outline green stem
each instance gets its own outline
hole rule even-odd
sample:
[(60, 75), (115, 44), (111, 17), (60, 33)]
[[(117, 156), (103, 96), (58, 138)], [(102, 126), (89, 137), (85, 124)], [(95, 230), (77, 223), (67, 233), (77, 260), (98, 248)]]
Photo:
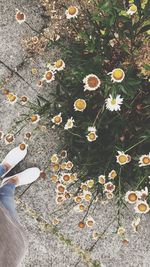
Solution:
[(143, 139), (129, 148), (123, 152), (125, 152), (125, 153), (129, 151), (133, 148), (135, 147), (146, 140), (147, 139), (149, 139), (147, 137)]

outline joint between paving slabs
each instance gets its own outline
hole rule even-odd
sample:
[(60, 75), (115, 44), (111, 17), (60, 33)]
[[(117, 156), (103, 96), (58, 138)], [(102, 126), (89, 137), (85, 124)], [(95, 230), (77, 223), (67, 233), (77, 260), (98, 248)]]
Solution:
[(7, 65), (2, 61), (0, 59), (0, 63), (11, 72), (11, 76), (9, 80), (10, 82), (10, 80), (13, 76), (14, 74), (18, 77), (25, 83), (33, 90), (37, 93), (38, 93), (36, 89), (27, 81), (19, 74), (18, 69), (18, 68), (23, 67), (23, 66), (25, 62), (25, 60), (20, 63), (16, 68), (16, 69), (17, 70), (13, 69)]
[(41, 232), (50, 233), (57, 237), (59, 240), (69, 247), (74, 252), (80, 257), (80, 261), (77, 262), (77, 264), (81, 261), (87, 264), (87, 266), (92, 267), (99, 267), (102, 265), (99, 263), (96, 265), (95, 263), (96, 261), (92, 259), (90, 252), (83, 249), (72, 241), (72, 240), (68, 238), (61, 233), (60, 233), (58, 229), (49, 222), (48, 222), (35, 210), (31, 208), (24, 202), (19, 198), (16, 197), (15, 200), (16, 200), (16, 204), (22, 208), (31, 218), (36, 219), (38, 226)]

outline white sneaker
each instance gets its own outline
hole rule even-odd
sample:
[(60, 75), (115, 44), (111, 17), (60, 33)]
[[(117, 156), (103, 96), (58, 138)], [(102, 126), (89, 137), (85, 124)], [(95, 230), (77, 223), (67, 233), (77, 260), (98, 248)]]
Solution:
[(13, 169), (18, 163), (24, 159), (27, 153), (27, 145), (23, 143), (24, 144), (21, 144), (15, 148), (10, 151), (6, 156), (2, 162), (2, 164), (6, 163), (10, 165), (11, 166), (9, 170), (7, 171), (1, 176), (2, 178), (6, 176), (5, 175)]
[(5, 182), (12, 178), (17, 176), (18, 180), (18, 185), (17, 183), (16, 187), (23, 185), (26, 185), (31, 183), (35, 181), (35, 180), (39, 178), (40, 175), (40, 171), (41, 172), (39, 168), (35, 167), (31, 168), (29, 168), (25, 170), (24, 171), (19, 173), (7, 178), (3, 179), (2, 184), (1, 182), (1, 187), (3, 186)]

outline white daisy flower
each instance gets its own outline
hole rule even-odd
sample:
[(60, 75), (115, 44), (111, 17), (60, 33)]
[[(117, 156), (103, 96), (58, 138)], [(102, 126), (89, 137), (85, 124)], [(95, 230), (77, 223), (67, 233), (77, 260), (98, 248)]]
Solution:
[(57, 125), (59, 125), (62, 121), (62, 117), (60, 112), (59, 114), (55, 116), (50, 120)]
[(130, 15), (132, 15), (136, 13), (137, 11), (137, 6), (135, 4), (131, 4), (133, 5), (130, 5), (129, 9), (127, 10), (127, 14)]
[(149, 194), (148, 189), (146, 186), (145, 189), (140, 190), (142, 191), (138, 191), (138, 197), (139, 199), (143, 199), (143, 200), (147, 198), (148, 194)]
[(131, 160), (131, 156), (127, 154), (126, 154), (122, 151), (117, 151), (118, 153), (117, 157), (116, 155), (117, 161), (115, 161), (121, 165), (123, 165), (130, 162)]
[(54, 163), (58, 163), (59, 159), (57, 154), (56, 153), (52, 155), (50, 159), (51, 162)]
[(86, 135), (88, 141), (91, 142), (95, 141), (98, 137), (95, 131), (93, 133), (92, 131), (90, 132)]
[(25, 105), (28, 101), (29, 100), (27, 96), (23, 95), (20, 99), (22, 105)]
[(100, 175), (98, 178), (98, 182), (101, 184), (105, 184), (105, 175)]
[(72, 162), (71, 161), (67, 161), (66, 163), (66, 167), (65, 167), (67, 170), (71, 170), (73, 167), (74, 166)]
[(75, 212), (81, 212), (85, 211), (86, 207), (84, 204), (79, 204), (75, 206), (74, 209)]
[(142, 155), (139, 159), (139, 167), (147, 166), (150, 165), (150, 151), (149, 154), (145, 155)]
[(112, 192), (106, 192), (106, 195), (107, 199), (110, 199), (108, 200), (113, 199), (114, 195)]
[(108, 97), (105, 101), (106, 105), (106, 109), (110, 110), (111, 111), (115, 111), (120, 110), (120, 105), (122, 104), (123, 100), (123, 98), (120, 98), (120, 95), (117, 95), (114, 99), (110, 93), (109, 98)]
[(54, 64), (54, 66), (55, 70), (60, 71), (64, 69), (65, 67), (65, 62), (61, 59), (57, 60)]
[(87, 184), (88, 188), (92, 188), (94, 185), (94, 181), (95, 180), (91, 179), (87, 181)]
[(111, 74), (111, 78), (112, 82), (118, 82), (118, 83), (122, 82), (125, 77), (125, 74), (123, 70), (119, 68), (114, 69), (112, 72), (110, 72), (106, 75), (110, 75)]
[(147, 202), (145, 201), (139, 201), (141, 200), (137, 201), (136, 206), (134, 208), (136, 213), (144, 214), (149, 212), (150, 208)]
[(117, 231), (117, 233), (119, 236), (123, 236), (125, 233), (125, 228), (122, 226), (120, 226)]
[(85, 201), (90, 201), (92, 197), (92, 195), (90, 191), (83, 191), (83, 196)]
[(85, 83), (84, 87), (84, 91), (88, 90), (89, 91), (94, 91), (100, 87), (101, 83), (100, 79), (95, 75), (94, 74), (91, 74), (87, 75), (83, 80), (84, 85)]
[(28, 146), (29, 145), (24, 142), (22, 142), (19, 146), (20, 150), (25, 150)]
[(60, 205), (65, 201), (65, 197), (62, 195), (57, 195), (55, 200), (58, 205)]
[(75, 122), (72, 116), (70, 119), (68, 119), (64, 127), (65, 131), (66, 130), (70, 129), (74, 127), (74, 122)]
[(88, 227), (93, 227), (93, 226), (95, 223), (94, 219), (90, 216), (89, 216), (86, 221), (87, 228)]
[(94, 126), (90, 127), (88, 127), (88, 131), (91, 132), (96, 132), (96, 127)]
[(132, 204), (136, 203), (138, 200), (138, 192), (136, 191), (128, 191), (127, 193), (126, 191), (125, 197), (125, 201)]
[(40, 115), (36, 114), (32, 114), (34, 115), (31, 115), (30, 119), (32, 123), (33, 124), (37, 123), (40, 119)]
[(17, 101), (18, 98), (16, 97), (18, 96), (12, 93), (9, 93), (5, 96), (7, 97), (7, 101), (11, 104), (14, 105)]
[(54, 80), (55, 80), (55, 76), (53, 71), (49, 70), (45, 72), (43, 80), (44, 80), (48, 83), (49, 83)]
[(134, 232), (136, 232), (137, 234), (138, 227), (141, 221), (140, 217), (138, 217), (134, 219), (131, 224), (133, 228)]
[(112, 170), (110, 173), (109, 171), (108, 178), (114, 180), (115, 177), (116, 179), (117, 174), (115, 170)]
[(104, 184), (104, 192), (113, 192), (115, 190), (115, 186), (112, 182), (108, 182)]
[(83, 112), (85, 109), (87, 105), (85, 100), (83, 99), (77, 99), (74, 103), (74, 110), (77, 111)]
[(99, 237), (99, 235), (97, 231), (96, 233), (95, 229), (92, 234), (92, 238), (95, 240), (97, 240)]
[(32, 134), (31, 132), (28, 132), (24, 133), (24, 139), (30, 140), (29, 139), (31, 138)]
[(17, 9), (16, 12), (17, 10), (15, 17), (18, 23), (21, 24), (26, 20), (26, 15), (22, 12)]
[(81, 203), (83, 198), (82, 194), (81, 196), (79, 195), (74, 197), (74, 201), (77, 203)]
[(65, 12), (65, 14), (67, 19), (76, 18), (78, 15), (79, 11), (77, 7), (75, 6), (70, 6)]
[(7, 134), (4, 139), (6, 145), (13, 143), (15, 140), (15, 138), (13, 134)]

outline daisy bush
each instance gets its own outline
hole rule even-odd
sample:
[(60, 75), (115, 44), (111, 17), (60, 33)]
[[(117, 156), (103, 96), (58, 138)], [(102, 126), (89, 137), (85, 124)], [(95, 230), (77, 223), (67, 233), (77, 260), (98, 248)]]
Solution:
[[(80, 229), (86, 225), (92, 227), (94, 223), (94, 219), (88, 216), (89, 207), (102, 198), (109, 200), (115, 198), (118, 206), (118, 222), (121, 228), (121, 215), (120, 209), (124, 206), (132, 205), (134, 211), (133, 214), (149, 213), (149, 167), (150, 163), (149, 142), (150, 131), (148, 126), (149, 114), (149, 98), (148, 83), (149, 67), (147, 63), (147, 56), (143, 55), (143, 62), (139, 65), (139, 56), (144, 46), (147, 46), (149, 34), (148, 15), (148, 1), (98, 1), (94, 0), (86, 4), (82, 1), (67, 6), (63, 4), (64, 15), (67, 30), (55, 44), (60, 50), (62, 56), (54, 62), (49, 63), (41, 81), (45, 83), (57, 82), (56, 90), (52, 94), (55, 101), (49, 106), (47, 100), (39, 98), (42, 102), (39, 112), (42, 116), (50, 119), (47, 127), (58, 128), (62, 139), (62, 147), (69, 156), (70, 162), (63, 161), (59, 154), (52, 156), (52, 181), (56, 183), (56, 201), (58, 205), (69, 199), (73, 199), (75, 204), (75, 211), (85, 213), (79, 224)], [(134, 230), (139, 223), (139, 216), (133, 223)], [(124, 235), (124, 230), (118, 227), (118, 234)], [(71, 171), (74, 165), (75, 172)], [(72, 190), (73, 186), (77, 189)]]
[[(121, 212), (122, 207), (131, 208), (134, 218), (132, 225), (135, 231), (140, 222), (140, 214), (149, 213), (150, 198), (149, 191), (150, 140), (149, 117), (149, 93), (148, 86), (150, 70), (147, 50), (149, 34), (149, 25), (148, 21), (149, 7), (149, 1), (124, 1), (92, 0), (90, 1), (78, 1), (67, 5), (65, 1), (62, 5), (63, 19), (66, 30), (59, 33), (59, 38), (49, 42), (49, 47), (56, 45), (61, 55), (53, 62), (46, 61), (45, 73), (41, 73), (41, 79), (38, 83), (43, 88), (55, 82), (56, 89), (49, 93), (49, 98), (45, 99), (42, 94), (38, 94), (37, 105), (32, 105), (32, 113), (28, 119), (33, 124), (41, 122), (47, 129), (52, 128), (59, 130), (60, 138), (60, 144), (55, 154), (51, 156), (50, 165), (52, 173), (50, 178), (56, 185), (56, 203), (60, 205), (67, 201), (71, 202), (75, 212), (81, 212), (82, 216), (78, 224), (79, 228), (93, 227), (95, 222), (90, 211), (91, 206), (103, 199), (110, 202), (113, 198), (118, 208), (118, 228), (117, 233), (123, 237), (126, 231), (122, 225)], [(17, 10), (16, 17), (20, 24), (25, 20), (26, 16)], [(8, 102), (15, 102), (17, 97), (13, 94), (7, 93)], [(14, 137), (10, 135), (5, 138), (7, 142), (12, 141)], [(28, 101), (26, 96), (22, 96), (21, 100), (22, 104)], [(92, 238), (97, 239), (98, 235), (94, 230)], [(30, 131), (25, 137), (30, 138)], [(56, 225), (59, 220), (55, 219)], [(4, 133), (0, 133), (1, 138)]]

